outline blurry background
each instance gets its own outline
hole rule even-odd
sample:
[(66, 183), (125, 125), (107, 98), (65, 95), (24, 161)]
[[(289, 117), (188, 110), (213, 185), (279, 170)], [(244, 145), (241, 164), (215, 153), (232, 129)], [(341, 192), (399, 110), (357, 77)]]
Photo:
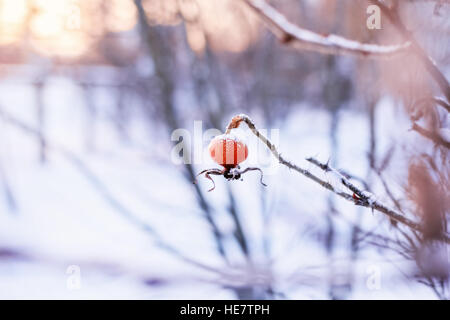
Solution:
[[(0, 298), (62, 298), (207, 299), (268, 298), (297, 299), (448, 298), (448, 245), (433, 242), (447, 228), (450, 202), (448, 146), (410, 130), (414, 121), (420, 121), (422, 127), (448, 139), (448, 109), (422, 100), (426, 96), (444, 96), (418, 58), (409, 52), (388, 59), (328, 54), (294, 49), (278, 40), (243, 0), (0, 0)], [(344, 171), (359, 186), (376, 194), (378, 199), (424, 226), (424, 236), (399, 226), (380, 213), (348, 203), (284, 166), (265, 174), (266, 189), (259, 184), (258, 174), (245, 174), (243, 182), (216, 178), (216, 190), (208, 193), (210, 182), (201, 177), (197, 185), (191, 184), (197, 172), (215, 165), (211, 162), (192, 165), (174, 164), (172, 132), (181, 127), (193, 133), (194, 121), (202, 121), (203, 129), (224, 129), (232, 115), (248, 113), (260, 128), (279, 129), (279, 151), (287, 158), (311, 170), (315, 169), (301, 159), (311, 155)], [(295, 25), (322, 34), (332, 33), (365, 43), (402, 45), (406, 40), (383, 14), (381, 30), (369, 30), (366, 25), (368, 1), (280, 0), (269, 2)], [(450, 79), (450, 5), (445, 1), (401, 1), (397, 10), (401, 20), (436, 63), (443, 75)], [(258, 142), (245, 127), (240, 133), (248, 139), (251, 154)], [(262, 170), (270, 155), (262, 148)], [(182, 140), (185, 150), (193, 150), (192, 142)]]

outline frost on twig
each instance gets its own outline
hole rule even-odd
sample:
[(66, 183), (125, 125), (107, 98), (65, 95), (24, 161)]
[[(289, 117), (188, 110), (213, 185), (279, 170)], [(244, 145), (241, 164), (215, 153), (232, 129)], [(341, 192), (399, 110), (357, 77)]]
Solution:
[(324, 35), (319, 34), (306, 29), (301, 28), (288, 21), (287, 18), (263, 0), (242, 0), (265, 21), (271, 31), (284, 43), (292, 45), (302, 50), (310, 50), (328, 54), (350, 54), (371, 57), (389, 57), (396, 54), (401, 53), (410, 46), (410, 41), (400, 45), (387, 45), (387, 46), (372, 44), (367, 44), (345, 38), (334, 34)]
[[(245, 122), (255, 136), (259, 138), (270, 150), (273, 155), (278, 159), (279, 163), (299, 173), (346, 200), (352, 202), (356, 205), (366, 207), (384, 214), (391, 219), (416, 231), (423, 232), (422, 228), (420, 224), (408, 218), (385, 205), (377, 200), (375, 196), (368, 191), (362, 190), (349, 181), (346, 177), (337, 170), (325, 163), (322, 163), (313, 158), (305, 159), (326, 172), (331, 172), (338, 177), (338, 179), (344, 188), (342, 188), (320, 178), (308, 170), (300, 167), (294, 163), (287, 160), (279, 153), (275, 145), (269, 139), (259, 132), (251, 118), (243, 113), (232, 118), (226, 129), (226, 133), (230, 133), (231, 130), (239, 127), (242, 122)], [(443, 234), (442, 239), (445, 243), (450, 243), (450, 236)], [(342, 191), (346, 189), (351, 192)]]

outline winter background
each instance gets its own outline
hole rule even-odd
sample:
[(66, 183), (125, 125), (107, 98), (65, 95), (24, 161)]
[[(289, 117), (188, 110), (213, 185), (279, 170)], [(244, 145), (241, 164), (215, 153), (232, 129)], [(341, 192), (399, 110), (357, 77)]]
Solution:
[[(394, 224), (382, 213), (347, 202), (297, 173), (278, 164), (245, 125), (235, 131), (248, 143), (250, 156), (243, 166), (257, 165), (263, 169), (267, 187), (260, 186), (258, 173), (246, 173), (241, 181), (229, 181), (215, 176), (216, 190), (207, 193), (211, 182), (199, 176), (197, 186), (192, 183), (194, 175), (206, 168), (218, 167), (207, 156), (208, 139), (194, 138), (194, 121), (201, 121), (202, 133), (214, 127), (222, 132), (234, 114), (246, 113), (272, 136), (283, 156), (337, 186), (333, 173), (324, 173), (303, 159), (312, 156), (352, 175), (352, 182), (373, 193), (378, 200), (394, 208), (397, 199), (410, 219), (425, 222), (410, 186), (412, 163), (421, 157), (434, 159), (441, 175), (448, 175), (447, 151), (411, 129), (416, 100), (427, 94), (442, 95), (417, 59), (410, 53), (385, 60), (349, 55), (333, 55), (293, 48), (276, 39), (243, 0), (146, 0), (142, 1), (104, 0), (0, 0), (0, 299), (427, 299), (448, 298), (448, 245), (443, 245), (438, 256), (444, 275), (421, 269), (419, 249), (426, 240), (414, 239), (414, 246), (403, 236), (411, 231)], [(404, 41), (387, 19), (382, 18), (382, 30), (367, 30), (367, 1), (277, 1), (269, 2), (298, 26), (323, 34), (333, 33), (363, 42), (379, 44), (396, 44)], [(403, 1), (398, 9), (401, 17), (446, 77), (450, 79), (450, 4), (436, 1)], [(424, 127), (439, 123), (439, 132), (445, 137), (449, 118), (439, 106), (423, 110)], [(181, 142), (188, 157), (202, 151), (202, 163), (185, 165), (173, 161), (181, 157), (173, 148)], [(443, 184), (444, 222), (448, 222), (448, 185)], [(180, 128), (192, 134), (192, 139), (175, 139), (171, 133)], [(443, 181), (430, 169), (432, 179)]]

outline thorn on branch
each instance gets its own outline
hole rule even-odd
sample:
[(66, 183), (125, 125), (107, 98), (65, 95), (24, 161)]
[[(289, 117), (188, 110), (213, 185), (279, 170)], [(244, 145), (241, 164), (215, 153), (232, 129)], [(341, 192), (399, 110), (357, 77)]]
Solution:
[(280, 42), (284, 44), (288, 44), (294, 40), (294, 36), (290, 35), (292, 34), (287, 33), (283, 33), (280, 38)]
[[(423, 233), (423, 229), (420, 224), (411, 220), (404, 215), (397, 212), (391, 209), (387, 206), (379, 202), (371, 193), (361, 190), (355, 186), (342, 174), (327, 163), (324, 164), (311, 157), (306, 159), (326, 172), (329, 170), (334, 172), (341, 177), (341, 181), (344, 186), (349, 189), (352, 193), (348, 193), (337, 190), (334, 186), (305, 169), (300, 167), (294, 163), (287, 160), (279, 153), (275, 145), (266, 137), (259, 132), (251, 118), (245, 114), (241, 114), (232, 118), (232, 119), (226, 130), (227, 134), (233, 128), (239, 127), (240, 123), (245, 122), (255, 136), (259, 138), (269, 149), (272, 153), (279, 161), (283, 165), (299, 173), (346, 200), (358, 205), (370, 208), (372, 212), (376, 210), (386, 215), (390, 220), (394, 220), (414, 231), (418, 231)], [(440, 238), (443, 242), (450, 243), (450, 237), (447, 233)]]

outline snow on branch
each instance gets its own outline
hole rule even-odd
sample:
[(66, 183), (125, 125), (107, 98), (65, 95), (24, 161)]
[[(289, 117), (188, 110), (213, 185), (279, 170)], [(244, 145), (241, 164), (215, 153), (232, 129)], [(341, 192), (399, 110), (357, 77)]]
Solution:
[[(322, 170), (334, 174), (341, 185), (334, 185), (320, 178), (308, 170), (300, 167), (294, 163), (287, 160), (279, 153), (276, 147), (268, 138), (261, 134), (250, 117), (244, 114), (240, 114), (232, 118), (226, 129), (226, 133), (230, 133), (231, 130), (239, 127), (242, 122), (245, 122), (255, 136), (261, 140), (270, 150), (274, 157), (278, 159), (279, 163), (301, 174), (307, 178), (317, 183), (326, 189), (347, 200), (359, 206), (370, 208), (386, 215), (391, 219), (416, 231), (423, 232), (422, 228), (419, 223), (415, 222), (378, 201), (374, 195), (369, 192), (362, 190), (349, 181), (343, 174), (326, 163), (322, 163), (313, 158), (305, 159)], [(450, 236), (446, 234), (442, 234), (442, 241), (450, 244)], [(346, 188), (349, 192), (341, 191)]]
[(389, 57), (396, 54), (401, 53), (410, 46), (410, 41), (400, 45), (389, 45), (385, 46), (373, 44), (365, 44), (336, 35), (332, 34), (325, 36), (297, 26), (288, 21), (287, 18), (263, 0), (243, 0), (253, 11), (265, 21), (269, 29), (284, 43), (292, 45), (298, 49), (316, 51), (328, 54), (350, 54), (368, 57)]

